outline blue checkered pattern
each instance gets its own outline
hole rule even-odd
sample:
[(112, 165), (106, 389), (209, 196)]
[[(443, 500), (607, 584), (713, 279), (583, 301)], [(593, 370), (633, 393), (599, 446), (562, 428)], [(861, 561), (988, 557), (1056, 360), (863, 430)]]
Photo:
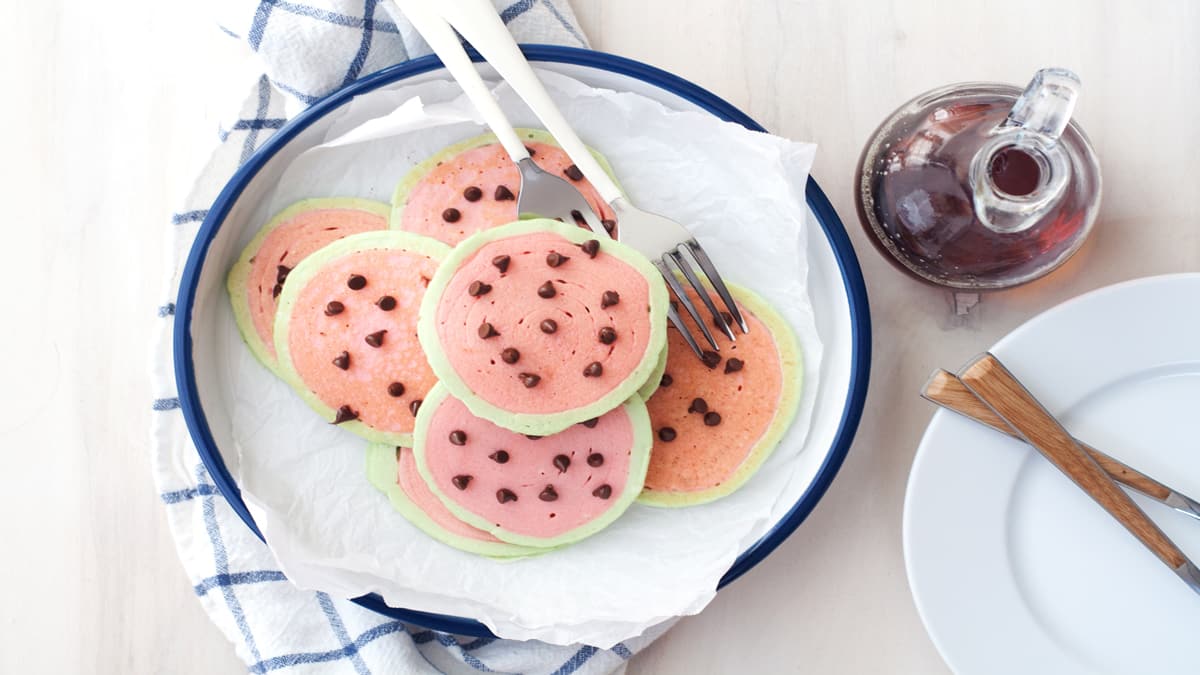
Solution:
[[(243, 42), (261, 58), (268, 81), (277, 90), (306, 105), (365, 74), (428, 52), (428, 48), (391, 3), (379, 0), (307, 0), (300, 2), (281, 0), (225, 0), (219, 5), (218, 22), (225, 33)], [(526, 42), (588, 46), (565, 0), (502, 0), (496, 6), (507, 25)], [(253, 118), (242, 123), (274, 123), (272, 119)]]
[[(310, 103), (341, 86), (375, 70), (427, 52), (427, 47), (389, 2), (376, 0), (222, 0), (217, 6), (220, 30), (247, 45), (262, 57), (263, 71), (235, 121), (219, 130), (218, 145), (181, 209), (171, 217), (173, 274), (162, 304), (155, 310), (161, 322), (156, 338), (153, 410), (157, 412), (153, 432), (155, 478), (180, 555), (200, 602), (214, 622), (232, 641), (251, 673), (428, 673), (491, 672), (569, 675), (593, 675), (617, 670), (661, 631), (656, 631), (606, 650), (580, 645), (566, 647), (444, 634), (392, 620), (321, 592), (302, 591), (289, 583), (266, 547), (240, 521), (212, 483), (186, 432), (171, 369), (172, 328), (179, 271), (207, 210), (229, 176), (288, 119), (287, 109)], [(566, 0), (519, 0), (496, 5), (519, 41), (587, 46)]]

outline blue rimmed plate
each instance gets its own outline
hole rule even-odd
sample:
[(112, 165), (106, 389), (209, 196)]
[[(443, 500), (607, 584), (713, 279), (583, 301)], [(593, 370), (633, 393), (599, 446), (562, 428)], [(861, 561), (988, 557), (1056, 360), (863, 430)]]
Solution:
[[(449, 78), (435, 57), (425, 57), (375, 73), (323, 99), (285, 125), (254, 154), (230, 180), (209, 211), (190, 252), (181, 282), (175, 325), (175, 372), (183, 413), (194, 442), (217, 487), (246, 524), (261, 538), (260, 532), (228, 470), (221, 448), (231, 444), (215, 435), (208, 416), (222, 414), (209, 403), (218, 386), (201, 339), (204, 308), (224, 301), (223, 280), (228, 254), (236, 237), (221, 229), (224, 223), (244, 218), (249, 206), (238, 201), (250, 185), (276, 182), (292, 157), (321, 142), (336, 113), (356, 97), (385, 87)], [(865, 289), (856, 257), (842, 223), (816, 182), (810, 178), (805, 190), (807, 201), (817, 227), (809, 228), (809, 290), (824, 348), (817, 401), (799, 471), (809, 483), (798, 502), (762, 537), (742, 553), (719, 582), (721, 588), (739, 577), (772, 552), (811, 512), (838, 471), (856, 431), (866, 393), (870, 358), (870, 327)], [(536, 45), (523, 48), (528, 59), (539, 67), (560, 72), (593, 86), (637, 93), (675, 109), (703, 111), (753, 130), (764, 130), (755, 121), (715, 95), (683, 79), (638, 62), (598, 52), (565, 47)], [(473, 619), (388, 607), (378, 595), (355, 598), (360, 605), (392, 617), (447, 632), (476, 636), (492, 635), (486, 627)]]

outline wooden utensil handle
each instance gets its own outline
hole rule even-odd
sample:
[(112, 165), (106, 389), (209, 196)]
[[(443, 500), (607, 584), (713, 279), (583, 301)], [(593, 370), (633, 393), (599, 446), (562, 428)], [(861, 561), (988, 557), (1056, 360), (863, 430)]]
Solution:
[(1042, 453), (1049, 461), (1066, 474), (1166, 564), (1174, 570), (1188, 562), (1186, 556), (1175, 545), (1108, 476), (1098, 463), (1080, 448), (1062, 426), (994, 356), (985, 353), (968, 365), (959, 375), (963, 384), (1000, 417), (1021, 437)]
[[(922, 393), (924, 397), (937, 404), (1011, 436), (1019, 436), (1008, 424), (974, 395), (954, 374), (940, 369), (931, 376)], [(1092, 457), (1111, 478), (1138, 491), (1161, 501), (1167, 499), (1171, 492), (1170, 488), (1108, 455), (1076, 439), (1074, 440)]]

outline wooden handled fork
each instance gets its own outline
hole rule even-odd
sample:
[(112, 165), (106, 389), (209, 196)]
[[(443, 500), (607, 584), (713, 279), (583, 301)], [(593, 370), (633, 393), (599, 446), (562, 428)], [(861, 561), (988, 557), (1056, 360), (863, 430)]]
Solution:
[(1200, 594), (1200, 571), (1110, 477), (1100, 465), (1073, 439), (1065, 429), (1032, 395), (999, 360), (990, 354), (985, 354), (971, 361), (958, 375), (962, 383), (1021, 438), (1025, 440), (1071, 479), (1183, 580), (1195, 592)]
[[(931, 376), (922, 391), (922, 397), (942, 407), (1016, 438), (1016, 432), (971, 392), (954, 374), (939, 368)], [(1104, 453), (1076, 439), (1077, 443), (1090, 455), (1113, 480), (1194, 519), (1200, 520), (1200, 506), (1199, 502)]]

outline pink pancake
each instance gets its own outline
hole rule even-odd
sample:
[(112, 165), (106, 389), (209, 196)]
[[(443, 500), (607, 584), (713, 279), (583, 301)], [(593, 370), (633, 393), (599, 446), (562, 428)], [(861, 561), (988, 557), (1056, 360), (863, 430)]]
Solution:
[[(593, 428), (579, 423), (557, 434), (534, 439), (509, 431), (471, 414), (463, 402), (447, 395), (431, 414), (422, 448), (423, 460), (439, 492), (464, 510), (519, 536), (550, 539), (585, 526), (620, 504), (631, 469), (631, 449), (635, 447), (634, 426), (624, 406), (599, 417)], [(450, 440), (455, 431), (466, 435), (461, 446)], [(500, 503), (501, 490), (508, 490), (516, 498)], [(462, 489), (455, 484), (455, 478), (470, 476)], [(508, 453), (503, 463), (496, 459), (497, 452)], [(546, 500), (548, 486), (555, 499)]]
[(267, 351), (271, 356), (275, 355), (273, 336), (278, 294), (276, 287), (282, 266), (291, 269), (308, 255), (334, 241), (349, 235), (372, 230), (385, 230), (388, 226), (387, 218), (367, 211), (344, 208), (328, 208), (301, 212), (272, 229), (263, 241), (251, 261), (251, 266), (246, 291), (252, 322)]
[(439, 499), (431, 491), (418, 472), (411, 449), (396, 447), (398, 476), (397, 483), (410, 501), (436, 524), (451, 534), (487, 542), (500, 542), (489, 533), (466, 524), (453, 515)]
[[(436, 381), (417, 339), (416, 326), (419, 306), (438, 263), (430, 257), (405, 250), (381, 248), (354, 251), (327, 262), (301, 290), (288, 318), (287, 344), (292, 363), (303, 384), (324, 404), (335, 411), (345, 405), (358, 414), (358, 420), (372, 429), (397, 433), (411, 433), (416, 412), (409, 406), (422, 399)], [(358, 275), (367, 281), (361, 291), (352, 289), (349, 280)], [(345, 310), (330, 317), (327, 312), (330, 301), (341, 303)], [(385, 311), (379, 300), (386, 296), (395, 299), (395, 307)], [(344, 352), (350, 357), (347, 369), (333, 363)], [(394, 382), (403, 385), (403, 394), (394, 396), (388, 389)], [(378, 347), (369, 344), (368, 338), (384, 331)]]
[[(644, 358), (650, 338), (649, 286), (645, 277), (622, 259), (601, 250), (593, 259), (577, 246), (553, 232), (534, 232), (485, 243), (457, 269), (446, 288), (436, 312), (438, 338), (451, 366), (474, 395), (508, 412), (546, 414), (579, 409), (595, 402), (627, 379)], [(468, 291), (475, 281), (493, 286), (487, 294), (473, 298)], [(484, 339), (479, 336), (479, 326), (489, 322), (500, 335)], [(546, 257), (554, 251), (570, 258), (557, 267), (550, 267)], [(502, 358), (503, 350), (515, 347), (520, 359), (511, 365)], [(556, 291), (553, 298), (540, 298), (538, 289), (549, 281)], [(614, 329), (616, 340), (604, 345), (599, 336), (603, 328)], [(604, 293), (616, 291), (620, 302), (602, 308)], [(501, 255), (510, 257), (504, 273), (491, 262)], [(597, 376), (584, 375), (592, 363), (599, 363), (603, 372)], [(540, 378), (535, 387), (526, 386), (522, 376), (532, 374)], [(548, 335), (541, 326), (547, 319), (556, 323), (556, 331)]]
[[(441, 163), (415, 185), (407, 197), (398, 228), (438, 239), (452, 246), (478, 231), (515, 221), (518, 216), (516, 199), (496, 200), (496, 192), (502, 185), (515, 195), (519, 192), (520, 172), (500, 144), (494, 143), (465, 151)], [(586, 179), (571, 181), (565, 171), (574, 164), (559, 147), (529, 140), (525, 145), (533, 151), (533, 160), (542, 169), (575, 185), (602, 219), (615, 219), (614, 214)], [(479, 188), (482, 196), (475, 201), (469, 201), (463, 192), (471, 187)], [(458, 211), (459, 219), (449, 223), (443, 215), (450, 207)]]
[[(720, 346), (720, 362), (711, 368), (697, 358), (674, 327), (668, 329), (668, 358), (662, 384), (647, 402), (655, 438), (646, 480), (647, 490), (688, 492), (706, 490), (720, 485), (734, 474), (770, 428), (779, 412), (783, 382), (780, 351), (771, 330), (742, 303), (738, 303), (750, 329), (748, 334), (737, 333), (737, 342), (732, 342), (714, 327), (712, 331)], [(693, 402), (700, 397), (708, 413), (696, 411)], [(695, 293), (688, 290), (697, 307), (703, 307)]]

